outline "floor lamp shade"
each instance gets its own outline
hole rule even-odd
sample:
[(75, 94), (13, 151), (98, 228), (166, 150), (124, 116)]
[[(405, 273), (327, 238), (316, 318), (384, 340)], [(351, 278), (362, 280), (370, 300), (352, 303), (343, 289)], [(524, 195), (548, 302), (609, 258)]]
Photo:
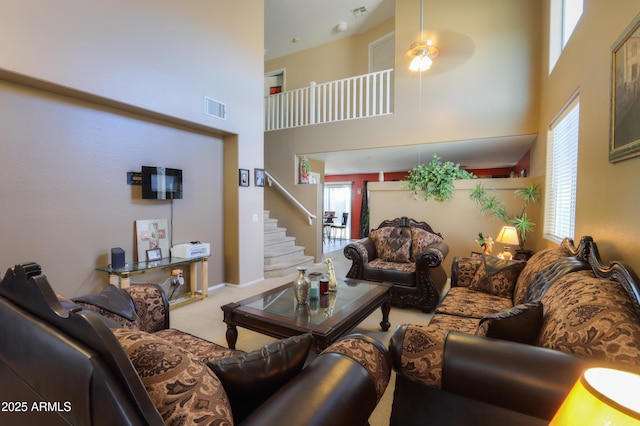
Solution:
[(585, 371), (576, 383), (549, 425), (640, 425), (640, 400), (638, 396), (640, 392), (640, 375), (628, 372), (604, 368), (593, 368)]

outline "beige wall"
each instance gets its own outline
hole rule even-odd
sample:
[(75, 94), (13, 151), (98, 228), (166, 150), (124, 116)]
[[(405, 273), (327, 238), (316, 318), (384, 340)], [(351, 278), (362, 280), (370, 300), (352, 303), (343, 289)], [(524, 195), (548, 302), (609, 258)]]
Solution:
[(322, 218), (324, 171), (324, 163), (316, 160), (310, 160), (310, 168), (311, 172), (320, 174), (320, 180), (318, 184), (295, 184), (297, 175), (291, 176), (289, 173), (280, 173), (288, 169), (288, 161), (296, 161), (295, 157), (280, 157), (277, 163), (273, 163), (269, 171), (280, 184), (286, 187), (290, 194), (307, 209), (316, 214), (317, 218), (309, 224), (308, 218), (290, 199), (274, 186), (265, 186), (265, 209), (269, 210), (271, 218), (278, 220), (278, 226), (287, 229), (287, 235), (296, 237), (296, 245), (305, 247), (305, 255), (313, 256), (316, 262), (322, 261)]
[[(57, 291), (74, 296), (103, 286), (107, 277), (93, 271), (97, 265), (108, 263), (108, 250), (116, 245), (125, 249), (127, 262), (132, 259), (135, 219), (170, 218), (169, 204), (140, 201), (137, 189), (126, 185), (126, 171), (140, 170), (141, 164), (170, 166), (184, 169), (185, 199), (174, 202), (174, 243), (197, 239), (213, 243), (209, 285), (222, 282), (247, 283), (263, 277), (262, 234), (263, 188), (237, 186), (237, 169), (263, 167), (262, 97), (263, 51), (263, 2), (255, 0), (238, 4), (221, 0), (196, 0), (191, 2), (102, 0), (88, 3), (78, 0), (49, 3), (30, 0), (6, 0), (0, 18), (0, 121), (2, 152), (0, 156), (2, 207), (0, 266), (3, 270), (16, 263), (33, 260), (41, 263)], [(227, 121), (203, 115), (203, 96), (208, 96), (227, 104)], [(248, 6), (255, 12), (248, 16), (244, 12)], [(234, 159), (233, 163), (222, 161), (227, 156)], [(229, 249), (224, 239), (233, 241)]]
[(320, 83), (337, 80), (368, 73), (368, 48), (369, 44), (394, 31), (395, 20), (393, 18), (386, 21), (367, 32), (333, 42), (314, 48), (308, 49), (286, 56), (273, 59), (264, 63), (265, 73), (281, 69), (286, 69), (286, 90), (293, 90), (308, 86), (313, 81)]
[(636, 271), (640, 271), (639, 243), (640, 237), (640, 226), (637, 219), (640, 208), (640, 187), (637, 182), (640, 169), (640, 157), (613, 164), (608, 161), (611, 73), (611, 48), (640, 10), (640, 1), (616, 0), (605, 2), (594, 0), (586, 0), (582, 17), (552, 73), (548, 75), (547, 49), (549, 0), (544, 3), (543, 27), (544, 47), (540, 72), (542, 77), (539, 138), (532, 155), (533, 173), (544, 174), (548, 125), (577, 89), (580, 94), (580, 115), (577, 195), (576, 239), (583, 235), (593, 235), (606, 262), (614, 259), (628, 262)]
[[(436, 28), (442, 36), (442, 41), (455, 40), (455, 44), (444, 44), (434, 67), (422, 76), (409, 72), (406, 53), (410, 44), (419, 38), (419, 20), (415, 13), (420, 3), (411, 1), (395, 1), (395, 38), (395, 114), (369, 119), (346, 121), (265, 133), (265, 166), (276, 171), (291, 183), (295, 172), (294, 156), (299, 154), (465, 140), (538, 133), (540, 48), (541, 38), (539, 21), (541, 10), (539, 3), (527, 0), (462, 0), (453, 2), (445, 0), (425, 0), (425, 28), (429, 28), (431, 19), (442, 24), (442, 28)], [(269, 62), (266, 67), (287, 68), (287, 80), (299, 78), (296, 74), (308, 71), (297, 63), (302, 57), (315, 66), (313, 72), (300, 78), (306, 85), (310, 79), (323, 82), (332, 77), (329, 71), (338, 67), (345, 47), (335, 53), (324, 46)], [(365, 52), (367, 45), (392, 29), (388, 22), (358, 38), (360, 51)], [(460, 59), (460, 46), (470, 48), (473, 54)], [(360, 57), (360, 69), (366, 69), (366, 54)]]
[[(506, 210), (512, 215), (521, 211), (523, 205), (520, 198), (514, 198), (513, 189), (525, 187), (534, 183), (539, 183), (540, 178), (516, 179), (480, 179), (456, 181), (454, 197), (447, 202), (426, 201), (421, 198), (421, 194), (416, 199), (411, 191), (403, 189), (400, 182), (369, 182), (368, 187), (370, 194), (370, 220), (371, 228), (376, 228), (382, 221), (404, 216), (429, 223), (433, 230), (441, 234), (449, 247), (449, 254), (442, 264), (448, 274), (451, 269), (451, 263), (454, 256), (469, 256), (471, 251), (480, 252), (481, 250), (475, 240), (480, 232), (495, 239), (504, 223), (496, 218), (482, 216), (479, 210), (471, 201), (469, 196), (476, 184), (481, 184), (499, 200), (505, 203)], [(529, 218), (540, 227), (540, 205), (530, 205), (526, 211)], [(536, 233), (527, 236), (526, 249), (533, 249), (536, 245)], [(504, 245), (495, 242), (492, 254), (502, 253)], [(515, 251), (518, 247), (511, 247), (511, 252)]]
[[(640, 272), (640, 259), (637, 255), (640, 236), (637, 213), (640, 209), (640, 187), (637, 183), (640, 157), (613, 164), (608, 162), (609, 118), (611, 79), (611, 47), (640, 11), (640, 0), (614, 0), (610, 2), (585, 0), (583, 16), (551, 75), (548, 71), (549, 0), (540, 3), (527, 1), (489, 1), (432, 2), (426, 0), (425, 28), (429, 26), (430, 15), (443, 21), (447, 26), (469, 35), (474, 43), (475, 52), (471, 59), (447, 73), (423, 76), (422, 81), (406, 72), (404, 52), (415, 36), (411, 2), (397, 1), (395, 26), (396, 46), (396, 110), (393, 116), (267, 133), (265, 139), (267, 168), (276, 156), (285, 157), (300, 153), (406, 144), (525, 133), (539, 133), (531, 154), (531, 174), (544, 180), (546, 159), (547, 130), (550, 123), (575, 91), (579, 90), (581, 103), (580, 138), (577, 193), (576, 240), (583, 235), (592, 235), (598, 243), (605, 261), (621, 259)], [(536, 250), (553, 244), (542, 237), (543, 223), (540, 219), (532, 240)], [(455, 210), (453, 218), (459, 222), (469, 217)], [(470, 229), (464, 232), (472, 240), (479, 230)], [(294, 173), (292, 164), (286, 163), (285, 175)], [(381, 218), (401, 212), (378, 213)], [(464, 246), (455, 252), (466, 252), (468, 247)]]

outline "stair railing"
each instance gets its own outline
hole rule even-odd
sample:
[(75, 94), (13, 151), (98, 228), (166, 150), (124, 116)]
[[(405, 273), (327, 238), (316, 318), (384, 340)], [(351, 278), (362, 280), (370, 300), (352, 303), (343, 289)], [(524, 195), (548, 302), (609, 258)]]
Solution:
[(270, 187), (274, 186), (278, 189), (300, 210), (306, 215), (310, 226), (313, 224), (313, 220), (318, 217), (312, 213), (299, 201), (281, 184), (267, 171), (265, 169), (265, 175), (267, 179), (267, 182)]
[(265, 97), (265, 119), (264, 128), (265, 132), (318, 124), (388, 115), (393, 113), (393, 69), (390, 69), (324, 83), (310, 82), (310, 86), (275, 94)]

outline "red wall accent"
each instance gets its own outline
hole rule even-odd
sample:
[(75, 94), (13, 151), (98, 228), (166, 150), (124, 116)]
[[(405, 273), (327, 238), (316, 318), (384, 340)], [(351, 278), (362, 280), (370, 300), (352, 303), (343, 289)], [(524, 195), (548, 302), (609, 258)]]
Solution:
[[(361, 208), (365, 181), (378, 181), (378, 173), (371, 173), (369, 174), (337, 175), (325, 176), (325, 182), (353, 182), (352, 188), (351, 221), (351, 239), (359, 239), (358, 231), (359, 233)], [(404, 180), (408, 174), (407, 172), (391, 172), (389, 173), (385, 173), (385, 181), (397, 181)], [(360, 189), (360, 194), (358, 194), (358, 189)], [(377, 223), (374, 227), (378, 225)]]
[[(351, 212), (352, 216), (351, 221), (351, 239), (358, 239), (361, 209), (365, 181), (378, 181), (378, 173), (372, 173), (368, 174), (325, 175), (325, 182), (352, 182), (352, 199)], [(514, 170), (519, 177), (521, 170), (526, 170), (528, 176), (530, 165), (530, 151), (527, 152), (514, 167), (508, 168), (480, 169), (466, 169), (481, 178), (496, 177), (508, 177)], [(384, 181), (400, 181), (406, 179), (408, 172), (404, 171), (402, 172), (384, 172)], [(375, 228), (379, 224), (370, 224), (371, 228)], [(360, 188), (360, 194), (357, 193)]]

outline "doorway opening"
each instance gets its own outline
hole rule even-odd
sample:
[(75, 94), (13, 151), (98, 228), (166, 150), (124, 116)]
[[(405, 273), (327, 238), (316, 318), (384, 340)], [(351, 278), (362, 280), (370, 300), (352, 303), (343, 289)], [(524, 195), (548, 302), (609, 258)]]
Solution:
[(351, 238), (351, 221), (352, 217), (351, 210), (352, 182), (332, 182), (324, 184), (323, 211), (323, 250), (325, 253), (341, 249), (348, 244)]

